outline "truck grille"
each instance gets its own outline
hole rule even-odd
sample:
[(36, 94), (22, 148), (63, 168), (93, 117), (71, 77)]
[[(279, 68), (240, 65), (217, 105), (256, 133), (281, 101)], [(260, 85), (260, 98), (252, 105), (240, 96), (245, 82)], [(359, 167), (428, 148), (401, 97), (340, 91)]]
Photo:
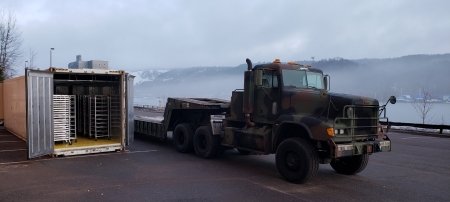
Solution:
[(342, 117), (336, 118), (334, 128), (339, 130), (343, 130), (345, 132), (342, 134), (336, 134), (337, 137), (352, 137), (352, 140), (359, 140), (371, 138), (376, 137), (378, 132), (379, 110), (379, 106), (364, 106), (352, 105), (348, 105), (344, 107), (344, 108)]

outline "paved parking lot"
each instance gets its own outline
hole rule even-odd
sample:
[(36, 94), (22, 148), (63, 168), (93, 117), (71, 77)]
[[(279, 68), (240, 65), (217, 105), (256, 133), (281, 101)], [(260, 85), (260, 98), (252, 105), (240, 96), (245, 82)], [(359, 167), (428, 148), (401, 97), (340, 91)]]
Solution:
[(0, 126), (0, 163), (23, 161), (27, 159), (27, 150), (26, 143), (22, 140), (13, 135)]
[[(227, 152), (219, 158), (211, 160), (201, 159), (192, 154), (177, 153), (171, 145), (143, 139), (137, 139), (131, 151), (74, 157), (54, 158), (17, 162), (5, 160), (5, 155), (0, 154), (0, 201), (93, 201), (97, 200), (114, 201), (285, 201), (450, 201), (450, 138), (442, 138), (412, 135), (399, 133), (391, 133), (393, 144), (393, 152), (372, 155), (367, 169), (355, 176), (344, 176), (335, 173), (329, 165), (321, 165), (318, 175), (307, 183), (300, 185), (288, 183), (282, 179), (276, 171), (273, 155), (243, 156), (233, 151)], [(8, 143), (0, 143), (2, 150)]]

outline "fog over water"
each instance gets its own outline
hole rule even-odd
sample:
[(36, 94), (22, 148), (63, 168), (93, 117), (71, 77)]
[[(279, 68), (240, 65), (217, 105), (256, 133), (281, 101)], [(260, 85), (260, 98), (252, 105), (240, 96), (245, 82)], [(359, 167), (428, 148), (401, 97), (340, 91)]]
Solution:
[[(394, 105), (387, 105), (387, 117), (390, 119), (388, 120), (394, 122), (417, 123), (422, 123), (420, 113), (417, 112), (412, 103), (397, 103)], [(450, 103), (433, 103), (425, 121), (426, 124), (437, 124), (450, 125)]]

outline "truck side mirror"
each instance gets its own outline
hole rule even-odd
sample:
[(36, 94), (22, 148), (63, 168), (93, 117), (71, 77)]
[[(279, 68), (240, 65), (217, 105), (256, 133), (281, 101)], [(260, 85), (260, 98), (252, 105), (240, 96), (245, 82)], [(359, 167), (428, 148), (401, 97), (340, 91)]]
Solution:
[(256, 70), (255, 75), (255, 85), (258, 86), (262, 86), (262, 81), (263, 71), (261, 70)]
[(396, 102), (396, 97), (394, 96), (390, 96), (389, 101), (391, 104), (395, 104)]
[(330, 85), (329, 87), (330, 83), (330, 76), (328, 75), (324, 75), (324, 79), (323, 77), (324, 83), (324, 89), (326, 90), (330, 90)]

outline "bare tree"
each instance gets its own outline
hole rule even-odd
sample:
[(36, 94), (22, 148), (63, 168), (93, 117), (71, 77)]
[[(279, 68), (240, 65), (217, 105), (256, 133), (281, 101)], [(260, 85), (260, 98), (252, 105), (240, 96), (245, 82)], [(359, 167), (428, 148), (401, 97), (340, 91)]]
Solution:
[(20, 34), (17, 30), (16, 25), (16, 20), (14, 16), (11, 12), (6, 13), (0, 10), (0, 82), (12, 75), (14, 71), (13, 66), (20, 55), (20, 44), (21, 46)]
[(37, 53), (37, 52), (30, 48), (29, 50), (29, 54), (28, 63), (29, 61), (28, 65), (29, 63), (28, 67), (32, 69), (35, 68), (35, 64), (34, 64)]
[(422, 124), (425, 124), (425, 122), (427, 119), (429, 113), (433, 106), (432, 102), (431, 101), (431, 93), (428, 91), (422, 88), (421, 93), (423, 97), (420, 99), (416, 99), (412, 104), (416, 111), (419, 115), (422, 121)]

